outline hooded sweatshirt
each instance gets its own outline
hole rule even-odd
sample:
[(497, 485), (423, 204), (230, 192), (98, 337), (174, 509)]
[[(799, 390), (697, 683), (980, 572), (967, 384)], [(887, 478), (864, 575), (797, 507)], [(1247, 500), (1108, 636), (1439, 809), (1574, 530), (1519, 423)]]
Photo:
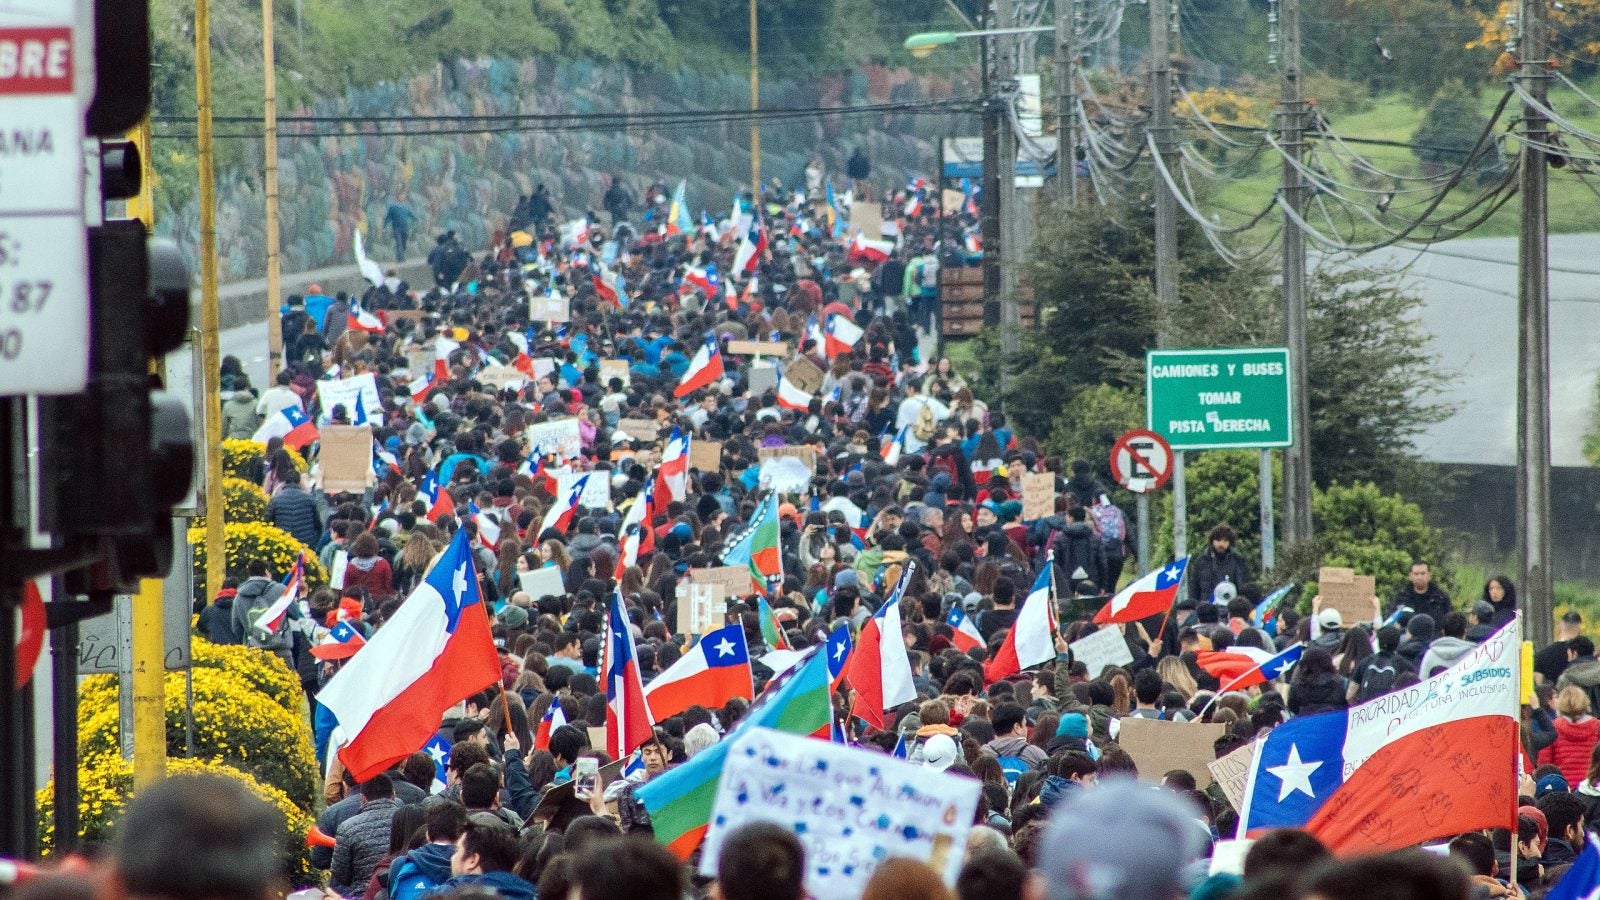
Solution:
[(1446, 636), (1437, 639), (1431, 644), (1423, 657), (1419, 672), (1423, 678), (1440, 667), (1448, 668), (1453, 665), (1468, 652), (1476, 646), (1474, 642), (1458, 638)]
[(1036, 768), (1040, 767), (1048, 760), (1048, 755), (1044, 749), (1030, 743), (1027, 739), (1013, 736), (997, 738), (982, 747), (982, 752), (993, 757), (1018, 757), (1030, 766)]
[(1553, 764), (1559, 767), (1564, 778), (1571, 784), (1578, 784), (1585, 779), (1594, 747), (1600, 740), (1600, 720), (1588, 715), (1576, 723), (1564, 716), (1558, 716), (1554, 723), (1557, 738), (1553, 743), (1538, 753), (1538, 764)]
[(507, 900), (536, 900), (537, 894), (535, 887), (527, 881), (509, 872), (491, 872), (478, 875), (464, 875), (453, 878), (444, 885), (429, 892), (431, 896), (441, 897), (454, 895), (458, 888), (471, 886), (488, 888), (494, 891), (496, 895)]
[(428, 843), (411, 851), (404, 857), (392, 863), (388, 891), (393, 900), (414, 900), (426, 891), (444, 884), (451, 879), (451, 858), (455, 848), (454, 843)]

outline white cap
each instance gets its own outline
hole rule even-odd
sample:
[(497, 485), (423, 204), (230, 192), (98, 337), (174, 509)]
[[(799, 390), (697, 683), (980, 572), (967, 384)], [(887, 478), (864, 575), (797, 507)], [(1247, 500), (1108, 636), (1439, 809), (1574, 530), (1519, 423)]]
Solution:
[(943, 771), (956, 762), (958, 750), (956, 743), (949, 735), (937, 734), (930, 737), (923, 746), (923, 766)]
[(1325, 629), (1335, 629), (1343, 627), (1342, 617), (1339, 611), (1334, 608), (1329, 607), (1321, 610), (1318, 614), (1318, 622), (1321, 627)]

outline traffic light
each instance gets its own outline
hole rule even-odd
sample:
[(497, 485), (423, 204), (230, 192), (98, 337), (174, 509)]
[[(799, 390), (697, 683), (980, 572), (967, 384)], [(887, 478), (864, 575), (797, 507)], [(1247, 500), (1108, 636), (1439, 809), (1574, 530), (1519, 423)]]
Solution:
[[(152, 361), (181, 346), (189, 326), (189, 275), (178, 248), (169, 241), (149, 239), (142, 221), (114, 219), (88, 229), (91, 309), (89, 386), (85, 393), (55, 401), (52, 414), (57, 508), (56, 530), (66, 537), (99, 541), (106, 566), (96, 568), (100, 581), (125, 586), (140, 578), (166, 575), (173, 556), (171, 510), (187, 494), (193, 469), (194, 449), (187, 408), (180, 400), (166, 393), (152, 370)], [(101, 155), (102, 200), (111, 201), (137, 194), (141, 185), (138, 150), (129, 142), (105, 142)]]

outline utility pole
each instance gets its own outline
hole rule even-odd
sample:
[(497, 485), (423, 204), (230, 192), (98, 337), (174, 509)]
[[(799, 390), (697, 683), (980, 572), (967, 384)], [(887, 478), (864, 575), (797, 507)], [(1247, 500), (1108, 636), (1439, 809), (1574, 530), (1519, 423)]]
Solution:
[[(996, 37), (982, 37), (981, 42), (980, 78), (983, 101), (983, 179), (980, 221), (983, 259), (984, 313), (983, 321), (986, 328), (1000, 327), (1001, 322), (1000, 300), (1001, 294), (1000, 263), (1001, 245), (1000, 218), (1002, 214), (999, 161), (1000, 153), (1001, 108), (996, 98)], [(995, 27), (993, 8), (985, 5), (980, 31)], [(1002, 393), (1005, 385), (1005, 367), (1001, 366)]]
[[(1172, 108), (1171, 38), (1170, 0), (1149, 0), (1150, 25), (1149, 60), (1151, 83), (1151, 134), (1162, 161), (1170, 171), (1177, 171), (1178, 157), (1174, 144)], [(1157, 346), (1169, 347), (1171, 339), (1171, 319), (1178, 304), (1179, 263), (1177, 245), (1177, 201), (1163, 178), (1153, 178), (1155, 195), (1155, 286), (1158, 309)], [(1184, 478), (1184, 454), (1181, 450), (1174, 453), (1173, 473), (1174, 553), (1179, 558), (1187, 556), (1186, 488)]]
[[(749, 0), (748, 8), (749, 24), (750, 74), (750, 107), (753, 113), (759, 109), (759, 49), (757, 0)], [(761, 130), (759, 122), (753, 116), (751, 124), (751, 179), (752, 201), (758, 211), (761, 207), (760, 195), (761, 191)]]
[(1076, 24), (1076, 0), (1055, 0), (1055, 62), (1058, 79), (1057, 168), (1055, 183), (1059, 198), (1066, 207), (1075, 207), (1077, 192), (1076, 153), (1076, 108), (1078, 103), (1075, 85), (1077, 71)]
[(198, 176), (200, 224), (198, 253), (201, 271), (202, 315), (200, 342), (203, 370), (199, 389), (205, 403), (205, 452), (206, 573), (204, 595), (209, 602), (221, 589), (225, 575), (226, 555), (221, 460), (219, 311), (217, 289), (215, 169), (212, 108), (209, 0), (195, 0), (195, 73), (197, 97)]
[(1309, 380), (1306, 297), (1306, 238), (1297, 223), (1304, 206), (1304, 181), (1298, 165), (1304, 149), (1303, 134), (1305, 106), (1301, 96), (1301, 53), (1299, 0), (1282, 0), (1280, 9), (1282, 96), (1279, 113), (1281, 141), (1286, 156), (1282, 170), (1284, 202), (1295, 212), (1284, 215), (1282, 272), (1285, 345), (1290, 357), (1292, 427), (1291, 446), (1284, 449), (1284, 541), (1290, 545), (1312, 540), (1311, 501), (1312, 497), (1311, 452), (1309, 433)]
[(1516, 523), (1520, 544), (1520, 577), (1527, 618), (1527, 637), (1540, 647), (1553, 640), (1553, 590), (1550, 566), (1550, 397), (1547, 158), (1540, 146), (1549, 140), (1547, 120), (1534, 104), (1544, 104), (1548, 89), (1549, 69), (1544, 0), (1521, 0), (1519, 23), (1519, 80), (1534, 102), (1524, 103), (1520, 174), (1521, 224), (1519, 235), (1519, 339), (1517, 507)]
[(267, 387), (272, 386), (282, 365), (283, 339), (279, 309), (281, 293), (278, 162), (277, 157), (277, 123), (273, 0), (262, 0), (263, 30), (262, 34), (264, 105), (263, 128), (264, 182), (264, 225), (266, 252), (266, 316), (269, 346)]
[[(1016, 187), (1016, 165), (1018, 150), (1016, 127), (1011, 111), (1017, 91), (1017, 76), (1020, 71), (1017, 36), (1008, 35), (999, 39), (996, 69), (999, 75), (998, 92), (1001, 98), (998, 130), (999, 174), (1002, 217), (999, 223), (1001, 238), (1000, 273), (1002, 390), (1009, 382), (1009, 370), (1020, 352), (1020, 313), (1018, 305), (1018, 262), (1021, 206)], [(996, 0), (997, 28), (1010, 29), (1016, 25), (1012, 0)]]

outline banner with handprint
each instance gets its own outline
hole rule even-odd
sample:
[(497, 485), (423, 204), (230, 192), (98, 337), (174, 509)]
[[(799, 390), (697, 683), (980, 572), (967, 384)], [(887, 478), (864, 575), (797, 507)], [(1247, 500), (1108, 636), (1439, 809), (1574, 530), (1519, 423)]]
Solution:
[(1276, 827), (1305, 828), (1339, 854), (1386, 851), (1461, 832), (1513, 825), (1516, 810), (1519, 743), (1520, 618), (1474, 647), (1451, 668), (1347, 710), (1295, 718), (1260, 737), (1241, 806), (1241, 832), (1254, 835)]

